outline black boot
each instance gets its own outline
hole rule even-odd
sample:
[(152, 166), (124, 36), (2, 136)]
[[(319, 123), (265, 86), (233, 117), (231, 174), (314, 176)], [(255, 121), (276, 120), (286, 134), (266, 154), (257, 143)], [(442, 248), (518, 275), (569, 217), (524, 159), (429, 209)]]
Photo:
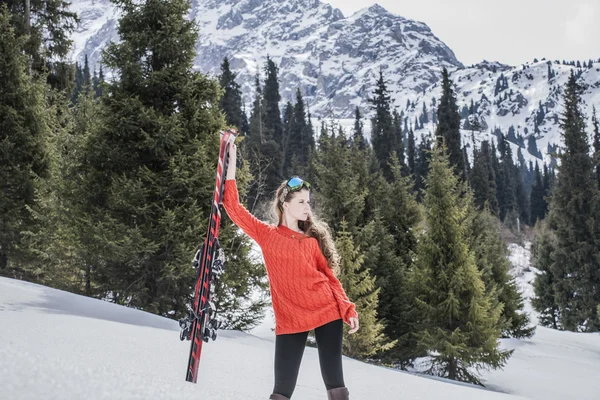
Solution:
[(290, 400), (290, 399), (282, 395), (278, 394), (272, 394), (269, 398), (269, 400)]
[(348, 400), (349, 398), (349, 392), (347, 388), (345, 387), (341, 387), (337, 388), (331, 389), (327, 391), (328, 399), (329, 400)]

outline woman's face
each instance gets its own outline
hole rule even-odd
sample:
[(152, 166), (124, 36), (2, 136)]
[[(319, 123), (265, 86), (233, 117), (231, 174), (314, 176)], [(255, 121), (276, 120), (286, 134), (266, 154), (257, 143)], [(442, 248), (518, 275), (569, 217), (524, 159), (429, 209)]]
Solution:
[(284, 203), (284, 208), (290, 216), (298, 220), (302, 221), (306, 221), (308, 216), (311, 212), (310, 205), (310, 192), (306, 189), (302, 189), (298, 192), (294, 193), (292, 199), (288, 202)]

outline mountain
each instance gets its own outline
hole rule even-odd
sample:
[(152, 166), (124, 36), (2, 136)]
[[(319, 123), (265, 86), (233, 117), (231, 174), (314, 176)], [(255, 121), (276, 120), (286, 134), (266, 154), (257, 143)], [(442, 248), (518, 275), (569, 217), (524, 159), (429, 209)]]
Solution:
[[(463, 137), (465, 142), (469, 142), (471, 134), (476, 137), (475, 141), (479, 143), (483, 139), (498, 140), (493, 134), (497, 127), (506, 135), (513, 144), (513, 155), (516, 161), (517, 151), (520, 147), (526, 161), (551, 163), (550, 153), (554, 152), (556, 145), (562, 144), (559, 127), (563, 105), (563, 89), (572, 71), (577, 77), (582, 101), (581, 108), (586, 116), (589, 136), (588, 143), (593, 143), (591, 121), (593, 105), (600, 110), (600, 60), (585, 62), (586, 67), (579, 68), (575, 65), (563, 65), (562, 61), (536, 61), (516, 67), (486, 62), (453, 71), (450, 78), (454, 81), (459, 108), (463, 113)], [(411, 105), (402, 104), (399, 111), (403, 110), (411, 128), (424, 114), (423, 103), (427, 110), (427, 123), (423, 124), (423, 128), (415, 131), (416, 137), (436, 130), (432, 123), (435, 100), (441, 98), (441, 85), (435, 82), (424, 93), (408, 96)], [(535, 141), (538, 153), (529, 148), (528, 140), (531, 136)], [(477, 123), (481, 126), (480, 130), (475, 129)], [(473, 110), (468, 110), (473, 104)]]
[[(544, 60), (517, 66), (485, 61), (466, 68), (456, 57), (451, 49), (435, 36), (426, 24), (395, 15), (376, 4), (345, 17), (340, 10), (318, 0), (192, 0), (188, 17), (196, 21), (199, 29), (195, 67), (207, 74), (218, 75), (223, 57), (229, 57), (231, 67), (237, 74), (248, 110), (254, 97), (256, 74), (263, 76), (267, 54), (279, 67), (281, 102), (294, 101), (296, 89), (300, 88), (313, 116), (339, 119), (352, 118), (356, 105), (367, 115), (371, 109), (368, 101), (381, 69), (384, 74), (394, 105), (407, 119), (407, 127), (424, 115), (423, 102), (429, 116), (421, 129), (416, 130), (417, 143), (421, 134), (434, 132), (433, 120), (434, 100), (440, 96), (439, 78), (443, 67), (448, 69), (455, 84), (460, 108), (473, 106), (475, 112), (464, 117), (469, 120), (463, 133), (465, 143), (470, 141), (472, 122), (479, 122), (483, 130), (474, 133), (476, 141), (494, 138), (491, 132), (496, 126), (506, 135), (511, 128), (511, 139), (516, 146), (513, 153), (520, 147), (526, 160), (550, 160), (549, 151), (562, 141), (557, 127), (562, 105), (562, 87), (572, 69), (578, 74), (584, 100), (583, 109), (590, 122), (592, 105), (600, 109), (600, 60), (585, 63), (585, 67)], [(86, 53), (93, 68), (101, 62), (101, 50), (109, 41), (118, 41), (118, 10), (107, 0), (73, 0), (72, 9), (78, 13), (81, 20), (73, 37), (75, 45), (72, 58), (81, 61)], [(538, 153), (533, 148), (528, 152), (530, 138), (535, 140)]]
[[(355, 105), (367, 107), (366, 99), (381, 67), (387, 77), (392, 77), (397, 91), (421, 92), (438, 80), (442, 68), (456, 69), (462, 66), (450, 48), (437, 38), (426, 25), (390, 13), (377, 4), (345, 18), (340, 10), (317, 0), (193, 0), (189, 16), (198, 23), (199, 35), (195, 65), (203, 72), (218, 76), (223, 58), (229, 56), (232, 69), (236, 72), (247, 103), (252, 102), (256, 73), (262, 73), (267, 54), (279, 67), (281, 95), (283, 101), (295, 99), (296, 88), (300, 88), (314, 115), (323, 115), (326, 109), (339, 117), (352, 116)], [(74, 58), (81, 61), (86, 53), (92, 66), (101, 62), (101, 48), (110, 41), (118, 40), (117, 23), (118, 13), (108, 0), (73, 0), (72, 8), (80, 15), (81, 21), (74, 36), (75, 45)]]

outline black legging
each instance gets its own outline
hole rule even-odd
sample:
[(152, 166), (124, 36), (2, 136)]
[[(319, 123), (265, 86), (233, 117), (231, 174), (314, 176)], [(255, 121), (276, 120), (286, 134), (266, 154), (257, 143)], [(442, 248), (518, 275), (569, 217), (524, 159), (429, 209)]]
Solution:
[[(296, 385), (300, 365), (309, 331), (300, 333), (277, 335), (275, 349), (275, 384), (273, 393), (278, 394), (291, 398)], [(326, 324), (315, 329), (315, 337), (317, 344), (321, 373), (327, 390), (344, 386), (342, 363), (342, 351), (343, 321), (339, 319)]]

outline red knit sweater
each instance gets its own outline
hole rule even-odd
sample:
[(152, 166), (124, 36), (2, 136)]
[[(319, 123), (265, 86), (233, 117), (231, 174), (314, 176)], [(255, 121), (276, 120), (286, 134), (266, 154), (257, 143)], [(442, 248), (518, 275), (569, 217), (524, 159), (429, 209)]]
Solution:
[(358, 318), (355, 306), (348, 298), (339, 281), (335, 276), (320, 248), (316, 239), (294, 231), (282, 225), (276, 226), (262, 222), (252, 215), (239, 201), (239, 195), (235, 180), (226, 180), (223, 205), (232, 221), (238, 226), (259, 245), (262, 251), (269, 280), (272, 301), (276, 324), (275, 335), (308, 331), (339, 318), (348, 324), (351, 317)]

